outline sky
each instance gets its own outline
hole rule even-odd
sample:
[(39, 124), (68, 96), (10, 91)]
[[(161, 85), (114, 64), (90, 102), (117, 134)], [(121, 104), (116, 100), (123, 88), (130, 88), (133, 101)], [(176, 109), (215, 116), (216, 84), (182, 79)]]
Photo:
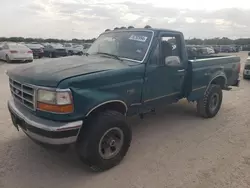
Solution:
[(163, 28), (176, 30), (184, 32), (185, 38), (209, 38), (218, 37), (241, 38), (250, 37), (250, 1), (246, 0), (209, 0), (205, 1), (197, 0), (138, 0), (134, 1), (130, 0), (40, 0), (0, 0), (0, 37), (8, 37), (15, 36), (28, 37), (47, 38), (70, 39), (75, 38), (86, 39), (96, 37), (106, 29), (111, 29), (123, 26), (127, 27), (131, 25), (135, 27), (143, 27), (146, 25), (156, 28)]

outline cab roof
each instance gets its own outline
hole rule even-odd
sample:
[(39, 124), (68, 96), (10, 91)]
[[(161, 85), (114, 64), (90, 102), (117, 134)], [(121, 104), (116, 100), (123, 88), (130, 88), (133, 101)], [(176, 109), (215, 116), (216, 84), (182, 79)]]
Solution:
[(128, 31), (151, 31), (155, 33), (156, 34), (158, 34), (160, 32), (168, 32), (173, 33), (182, 34), (182, 32), (174, 30), (165, 29), (159, 28), (134, 28), (128, 29), (129, 28), (125, 29), (119, 29), (107, 31), (102, 33), (102, 34), (105, 33), (119, 32)]

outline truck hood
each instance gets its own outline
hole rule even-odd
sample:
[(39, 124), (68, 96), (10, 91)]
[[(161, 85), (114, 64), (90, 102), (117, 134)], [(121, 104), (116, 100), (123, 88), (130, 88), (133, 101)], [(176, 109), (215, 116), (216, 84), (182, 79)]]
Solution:
[(129, 66), (124, 63), (122, 63), (118, 60), (97, 55), (92, 56), (73, 56), (55, 59), (49, 59), (42, 62), (22, 65), (16, 68), (7, 71), (8, 76), (12, 79), (24, 83), (31, 84), (41, 86), (52, 87), (56, 87), (59, 83), (61, 81), (68, 78), (81, 75), (94, 73), (111, 70), (127, 68)]

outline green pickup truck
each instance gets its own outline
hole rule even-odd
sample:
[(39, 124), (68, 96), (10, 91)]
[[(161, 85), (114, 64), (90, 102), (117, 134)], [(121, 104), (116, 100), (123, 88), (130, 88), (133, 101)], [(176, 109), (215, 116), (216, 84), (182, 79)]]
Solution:
[(54, 59), (47, 62), (27, 64), (7, 71), (10, 89), (12, 95), (7, 104), (15, 127), (22, 130), (26, 135), (39, 144), (47, 146), (67, 146), (74, 143), (77, 153), (82, 161), (94, 170), (103, 171), (111, 168), (118, 164), (124, 157), (129, 149), (132, 137), (131, 127), (126, 121), (126, 117), (137, 115), (142, 116), (153, 111), (158, 107), (174, 103), (183, 98), (197, 103), (197, 111), (203, 118), (212, 118), (218, 113), (222, 102), (222, 90), (230, 90), (232, 86), (239, 86), (240, 58), (235, 56), (222, 56), (196, 57), (188, 56), (185, 45), (185, 41), (182, 33), (177, 31), (163, 29), (145, 28), (134, 28), (109, 31), (102, 33), (89, 49), (86, 56), (73, 56)]

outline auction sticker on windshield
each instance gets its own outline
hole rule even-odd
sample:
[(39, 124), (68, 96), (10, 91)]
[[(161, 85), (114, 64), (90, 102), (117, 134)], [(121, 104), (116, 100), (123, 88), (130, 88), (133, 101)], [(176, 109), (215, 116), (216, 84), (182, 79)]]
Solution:
[(129, 37), (129, 40), (133, 40), (137, 41), (144, 42), (146, 41), (148, 37), (144, 36), (140, 36), (132, 35)]

